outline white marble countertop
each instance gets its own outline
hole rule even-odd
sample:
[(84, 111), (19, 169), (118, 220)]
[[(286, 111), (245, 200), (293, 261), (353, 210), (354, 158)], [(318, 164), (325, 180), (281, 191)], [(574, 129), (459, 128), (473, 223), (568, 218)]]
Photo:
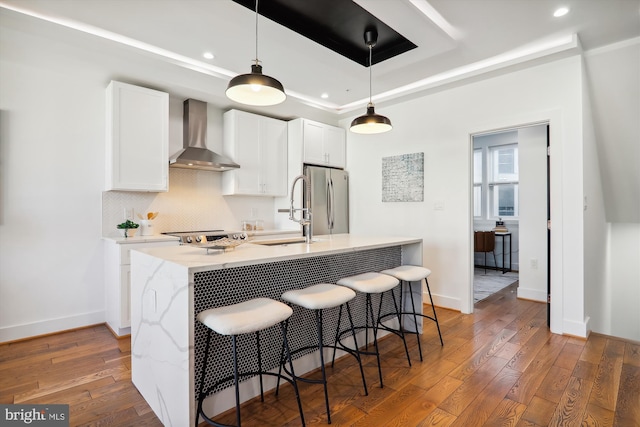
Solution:
[(143, 249), (139, 249), (138, 251), (172, 263), (187, 267), (193, 272), (236, 267), (250, 265), (340, 253), (401, 245), (421, 243), (422, 239), (410, 237), (359, 236), (351, 234), (315, 236), (312, 244), (301, 243), (273, 246), (258, 245), (249, 242), (241, 244), (231, 251), (210, 250), (208, 254), (206, 249), (185, 245)]
[(120, 236), (103, 236), (102, 239), (114, 242), (117, 244), (150, 243), (168, 241), (179, 241), (179, 238), (175, 236), (164, 235), (160, 234), (159, 235), (141, 236), (136, 233), (136, 235), (132, 237), (125, 238)]
[[(107, 236), (103, 236), (102, 239), (114, 242), (119, 244), (124, 243), (142, 243), (168, 241), (179, 241), (178, 237), (169, 235), (159, 234), (147, 236), (143, 236), (138, 232), (132, 237), (125, 238), (117, 234)], [(268, 239), (276, 237), (280, 237), (302, 236), (301, 232), (298, 230), (286, 230), (268, 229), (270, 230), (250, 231), (245, 232), (250, 240), (257, 240)]]
[(103, 236), (102, 239), (111, 241), (118, 244), (146, 243), (163, 242), (176, 242), (181, 239), (175, 236), (167, 236), (163, 234), (158, 234), (151, 236), (140, 236), (136, 235), (132, 237), (110, 236)]

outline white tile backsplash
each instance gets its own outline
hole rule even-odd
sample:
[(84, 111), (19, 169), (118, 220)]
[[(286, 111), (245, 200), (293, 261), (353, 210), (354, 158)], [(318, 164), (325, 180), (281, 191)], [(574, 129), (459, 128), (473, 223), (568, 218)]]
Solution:
[(102, 193), (102, 236), (117, 236), (116, 225), (124, 221), (124, 209), (132, 208), (134, 212), (134, 221), (139, 223), (138, 213), (146, 217), (147, 212), (160, 212), (154, 222), (155, 232), (209, 230), (215, 229), (240, 230), (242, 221), (248, 219), (262, 219), (266, 230), (273, 228), (275, 211), (274, 199), (270, 197), (228, 196), (221, 196), (221, 186), (222, 172), (179, 169), (169, 169), (169, 191), (164, 193), (109, 191)]

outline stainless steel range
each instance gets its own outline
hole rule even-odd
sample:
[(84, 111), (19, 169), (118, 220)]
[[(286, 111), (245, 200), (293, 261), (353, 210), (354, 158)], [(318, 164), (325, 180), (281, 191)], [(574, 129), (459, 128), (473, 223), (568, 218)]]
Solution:
[(187, 245), (202, 246), (221, 239), (242, 240), (247, 240), (247, 234), (242, 232), (231, 232), (223, 230), (209, 230), (207, 231), (198, 231), (176, 232), (166, 232), (162, 234), (180, 237), (180, 245)]

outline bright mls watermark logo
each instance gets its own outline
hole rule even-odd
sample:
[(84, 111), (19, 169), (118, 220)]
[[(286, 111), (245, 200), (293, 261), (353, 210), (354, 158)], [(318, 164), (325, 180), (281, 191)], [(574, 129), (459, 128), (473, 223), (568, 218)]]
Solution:
[(69, 427), (69, 405), (63, 404), (37, 405), (13, 404), (0, 404), (0, 427), (9, 426), (27, 426), (50, 427)]

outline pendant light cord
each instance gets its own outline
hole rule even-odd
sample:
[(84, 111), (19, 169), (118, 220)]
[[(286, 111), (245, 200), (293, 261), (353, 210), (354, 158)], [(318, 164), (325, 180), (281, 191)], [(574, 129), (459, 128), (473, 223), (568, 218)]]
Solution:
[(369, 43), (369, 62), (370, 86), (370, 97), (369, 104), (372, 104), (372, 45), (373, 44)]
[(259, 65), (258, 52), (258, 0), (256, 0), (255, 9), (256, 16), (255, 21), (255, 61), (256, 65)]

